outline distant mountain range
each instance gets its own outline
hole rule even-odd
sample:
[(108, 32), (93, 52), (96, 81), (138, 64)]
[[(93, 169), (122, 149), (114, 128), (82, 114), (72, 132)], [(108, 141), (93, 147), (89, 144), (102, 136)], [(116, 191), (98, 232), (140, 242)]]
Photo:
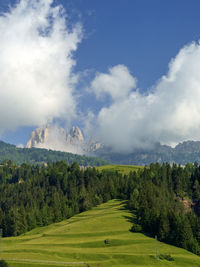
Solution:
[(48, 127), (38, 128), (34, 131), (32, 133), (27, 143), (26, 148), (20, 148), (0, 141), (0, 162), (6, 159), (11, 160), (18, 164), (26, 163), (37, 164), (45, 164), (48, 162), (52, 162), (64, 160), (70, 164), (76, 161), (79, 165), (86, 166), (97, 166), (111, 163), (115, 164), (130, 165), (142, 165), (140, 166), (148, 165), (153, 162), (163, 163), (164, 162), (175, 163), (183, 165), (189, 162), (191, 163), (198, 162), (200, 165), (200, 141), (187, 141), (178, 144), (175, 148), (157, 143), (152, 150), (138, 149), (128, 154), (113, 152), (111, 148), (93, 140), (91, 141), (86, 141), (81, 131), (78, 127), (74, 126), (69, 132), (61, 128), (54, 128)]
[(81, 154), (90, 155), (102, 158), (107, 161), (111, 162), (115, 164), (140, 165), (148, 165), (152, 162), (160, 162), (158, 163), (167, 162), (172, 163), (174, 162), (179, 164), (184, 165), (188, 162), (192, 162), (192, 163), (196, 161), (200, 164), (200, 141), (187, 141), (180, 143), (174, 148), (166, 145), (162, 145), (159, 143), (155, 144), (153, 149), (139, 149), (135, 150), (131, 153), (127, 154), (113, 152), (111, 148), (93, 140), (88, 141), (84, 137), (79, 127), (73, 126), (69, 133), (65, 130), (63, 128), (47, 126), (48, 127), (38, 128), (34, 131), (32, 133), (28, 142), (26, 146), (28, 148), (35, 147), (46, 148), (54, 150), (58, 150), (70, 152), (77, 154)]
[(178, 144), (175, 148), (165, 145), (158, 144), (160, 143), (155, 144), (154, 148), (150, 150), (138, 149), (132, 153), (126, 154), (116, 153), (112, 152), (109, 148), (105, 149), (100, 149), (96, 151), (95, 155), (116, 164), (144, 165), (148, 165), (152, 162), (156, 162), (160, 163), (165, 162), (173, 163), (174, 162), (178, 164), (184, 165), (189, 162), (193, 163), (196, 162), (200, 163), (200, 141), (187, 141)]

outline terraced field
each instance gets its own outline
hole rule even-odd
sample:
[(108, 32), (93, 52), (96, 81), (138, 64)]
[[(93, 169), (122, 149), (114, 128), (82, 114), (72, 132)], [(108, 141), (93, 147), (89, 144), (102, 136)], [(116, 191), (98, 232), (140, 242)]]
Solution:
[[(142, 234), (130, 232), (131, 224), (132, 214), (125, 209), (125, 203), (116, 200), (112, 200), (93, 209), (75, 216), (67, 220), (46, 227), (34, 229), (30, 232), (18, 237), (4, 238), (1, 243), (1, 258), (7, 259), (11, 267), (32, 267), (41, 266), (45, 267), (54, 266), (88, 266), (96, 267), (125, 266), (142, 267), (149, 266), (196, 267), (200, 267), (200, 257), (197, 256), (185, 250), (171, 246), (158, 242), (158, 253), (163, 254), (170, 254), (174, 259), (174, 261), (161, 260), (155, 258), (155, 240)], [(108, 240), (108, 245), (103, 241)]]

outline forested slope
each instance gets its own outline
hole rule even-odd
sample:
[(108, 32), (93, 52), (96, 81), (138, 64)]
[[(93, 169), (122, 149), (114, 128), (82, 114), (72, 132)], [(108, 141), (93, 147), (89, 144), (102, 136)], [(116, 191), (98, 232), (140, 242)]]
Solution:
[(161, 163), (165, 162), (169, 162), (170, 164), (175, 163), (179, 164), (184, 165), (188, 163), (192, 163), (196, 161), (200, 164), (200, 141), (184, 141), (183, 143), (179, 143), (176, 147), (172, 148), (171, 146), (163, 145), (156, 143), (152, 148), (144, 149), (145, 148), (136, 149), (131, 153), (122, 153), (112, 152), (112, 149), (103, 147), (103, 148), (96, 151), (96, 155), (109, 161), (115, 164), (143, 165), (142, 166), (148, 165), (153, 162), (155, 163), (157, 162)]
[(18, 164), (26, 163), (31, 164), (43, 164), (48, 162), (52, 163), (58, 161), (62, 161), (62, 160), (68, 163), (69, 164), (76, 162), (80, 165), (83, 166), (98, 166), (108, 164), (108, 161), (101, 159), (102, 158), (83, 156), (79, 155), (65, 152), (49, 150), (45, 149), (35, 148), (26, 149), (28, 148), (19, 148), (13, 145), (0, 141), (0, 162), (7, 159), (7, 160), (11, 160)]
[(32, 166), (23, 163), (22, 167), (5, 165), (0, 167), (0, 228), (3, 228), (3, 232), (4, 236), (13, 236), (21, 234), (38, 226), (42, 226), (57, 222), (88, 209), (101, 203), (116, 198), (127, 200), (128, 207), (136, 213), (136, 218), (133, 222), (132, 231), (141, 231), (149, 235), (153, 236), (157, 235), (159, 240), (185, 248), (199, 255), (200, 253), (200, 220), (198, 216), (200, 207), (200, 168), (198, 164), (187, 164), (184, 168), (175, 164), (171, 166), (167, 163), (161, 165), (157, 164), (152, 164), (148, 167), (139, 169), (126, 175), (116, 172), (99, 171), (94, 168), (89, 168), (82, 171), (76, 163), (69, 165), (64, 162), (58, 162), (50, 164), (46, 167)]

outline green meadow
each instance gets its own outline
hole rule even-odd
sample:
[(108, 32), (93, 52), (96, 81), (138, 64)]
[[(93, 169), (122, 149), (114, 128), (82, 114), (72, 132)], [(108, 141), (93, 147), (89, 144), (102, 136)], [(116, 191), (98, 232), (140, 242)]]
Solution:
[[(200, 257), (197, 256), (183, 249), (171, 246), (157, 241), (157, 249), (159, 254), (170, 254), (174, 259), (174, 261), (162, 260), (155, 257), (156, 251), (155, 240), (140, 233), (133, 233), (128, 230), (132, 227), (131, 221), (133, 216), (125, 207), (125, 203), (118, 200), (113, 200), (98, 206), (89, 211), (77, 215), (67, 220), (41, 228), (37, 228), (27, 233), (17, 237), (5, 238), (1, 239), (1, 258), (6, 259), (11, 267), (20, 267), (75, 266), (107, 267), (114, 266), (139, 266), (143, 267), (148, 266), (156, 266), (160, 267), (165, 266), (178, 267), (200, 267)], [(107, 244), (103, 241), (107, 240)]]
[(122, 174), (127, 174), (132, 171), (132, 172), (137, 171), (140, 169), (145, 168), (141, 166), (131, 165), (106, 165), (102, 166), (96, 167), (98, 170), (103, 171), (112, 172), (116, 172), (116, 171)]

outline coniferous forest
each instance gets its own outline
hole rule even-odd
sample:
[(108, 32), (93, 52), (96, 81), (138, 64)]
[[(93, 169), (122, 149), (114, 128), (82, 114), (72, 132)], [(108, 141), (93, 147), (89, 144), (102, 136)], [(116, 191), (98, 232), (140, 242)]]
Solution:
[(94, 168), (89, 168), (83, 171), (76, 162), (70, 165), (63, 161), (42, 166), (23, 164), (21, 166), (5, 164), (0, 166), (0, 228), (3, 228), (3, 236), (16, 236), (32, 229), (38, 226), (44, 226), (70, 217), (108, 200), (116, 198), (127, 200), (127, 207), (133, 211), (133, 225), (130, 231), (140, 231), (154, 237), (156, 235), (159, 240), (184, 248), (196, 254), (200, 255), (200, 171), (200, 167), (197, 163), (193, 164), (187, 164), (184, 168), (175, 164), (171, 166), (167, 163), (161, 165), (157, 163), (149, 166), (136, 172), (131, 172), (127, 175), (123, 175), (117, 172), (113, 172), (99, 171)]

